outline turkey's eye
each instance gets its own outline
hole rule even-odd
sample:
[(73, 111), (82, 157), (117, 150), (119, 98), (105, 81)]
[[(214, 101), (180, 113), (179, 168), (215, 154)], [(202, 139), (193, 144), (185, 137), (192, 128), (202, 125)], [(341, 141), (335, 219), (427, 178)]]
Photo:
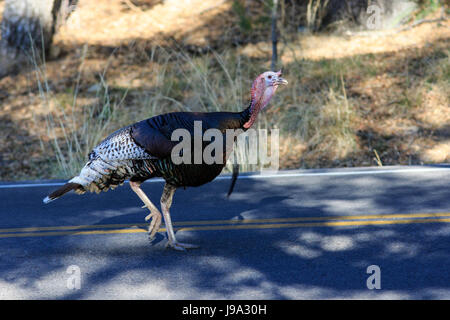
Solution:
[(271, 79), (273, 77), (270, 75), (269, 74), (268, 79)]

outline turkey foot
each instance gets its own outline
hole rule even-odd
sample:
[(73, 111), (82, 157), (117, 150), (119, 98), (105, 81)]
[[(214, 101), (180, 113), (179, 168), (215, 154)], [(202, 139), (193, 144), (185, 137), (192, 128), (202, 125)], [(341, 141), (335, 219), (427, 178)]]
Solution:
[(198, 248), (198, 246), (190, 244), (181, 243), (177, 241), (175, 235), (171, 220), (170, 214), (169, 210), (171, 206), (174, 193), (175, 193), (176, 187), (170, 184), (166, 183), (164, 187), (163, 193), (161, 199), (161, 207), (164, 218), (166, 228), (168, 237), (168, 242), (165, 248), (170, 247), (179, 251), (184, 251), (188, 249)]
[(151, 222), (148, 228), (148, 230), (149, 240), (152, 241), (154, 240), (156, 234), (160, 228), (162, 219), (162, 216), (160, 212), (158, 211), (154, 212), (152, 212), (148, 215), (145, 217), (145, 221), (147, 221), (151, 219)]
[(151, 242), (154, 238), (160, 227), (162, 219), (162, 215), (156, 207), (148, 198), (145, 194), (140, 187), (141, 182), (130, 181), (130, 186), (135, 193), (139, 196), (139, 198), (143, 201), (144, 205), (142, 208), (148, 208), (151, 213), (145, 217), (145, 221), (152, 219), (148, 229), (149, 238)]

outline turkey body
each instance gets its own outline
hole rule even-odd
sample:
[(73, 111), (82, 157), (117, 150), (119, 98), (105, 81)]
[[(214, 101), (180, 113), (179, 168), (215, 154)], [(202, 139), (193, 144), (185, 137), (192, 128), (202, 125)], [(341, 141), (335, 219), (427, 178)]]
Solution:
[[(128, 179), (131, 188), (141, 200), (150, 212), (144, 219), (151, 222), (148, 229), (149, 239), (153, 240), (161, 225), (163, 216), (168, 239), (167, 245), (177, 250), (184, 250), (198, 247), (194, 245), (178, 242), (176, 238), (169, 211), (175, 191), (180, 187), (193, 187), (202, 185), (211, 181), (220, 174), (233, 147), (234, 142), (238, 135), (252, 126), (256, 120), (258, 113), (267, 106), (279, 85), (285, 85), (289, 82), (282, 78), (280, 72), (267, 71), (261, 74), (254, 80), (250, 91), (251, 95), (250, 106), (240, 112), (221, 112), (199, 113), (177, 112), (160, 115), (141, 121), (116, 131), (95, 147), (89, 155), (89, 160), (78, 175), (43, 199), (43, 203), (48, 203), (73, 190), (78, 193), (89, 191), (99, 192), (115, 188)], [(142, 182), (153, 177), (161, 177), (166, 181), (160, 201), (162, 214), (140, 187)], [(228, 195), (232, 192), (238, 173), (238, 166), (234, 164), (232, 180)], [(175, 140), (180, 137), (181, 141), (172, 141), (172, 136)]]
[[(250, 107), (241, 112), (213, 112), (205, 113), (177, 112), (160, 115), (144, 120), (118, 130), (102, 141), (89, 155), (89, 160), (78, 176), (68, 182), (79, 184), (75, 190), (77, 193), (106, 191), (115, 188), (126, 180), (141, 182), (154, 177), (162, 177), (166, 182), (175, 187), (193, 187), (202, 185), (211, 181), (220, 174), (226, 163), (226, 158), (230, 150), (226, 150), (226, 129), (243, 129), (243, 124), (250, 118)], [(223, 160), (218, 163), (207, 164), (203, 160), (199, 163), (194, 163), (192, 154), (191, 163), (184, 163), (176, 164), (172, 161), (171, 154), (173, 147), (180, 142), (171, 140), (172, 134), (176, 129), (183, 129), (189, 132), (192, 146), (194, 142), (194, 126), (196, 122), (201, 124), (202, 134), (209, 129), (217, 129), (221, 132), (223, 140)], [(202, 141), (202, 150), (211, 143)]]

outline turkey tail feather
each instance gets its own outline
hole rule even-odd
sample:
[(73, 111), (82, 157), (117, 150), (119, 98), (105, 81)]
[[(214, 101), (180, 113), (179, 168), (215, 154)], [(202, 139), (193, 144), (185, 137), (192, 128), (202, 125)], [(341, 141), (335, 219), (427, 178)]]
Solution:
[(69, 182), (67, 183), (58, 189), (53, 192), (45, 198), (43, 200), (44, 203), (48, 203), (60, 197), (68, 192), (72, 190), (75, 190), (82, 186), (80, 184), (76, 183)]

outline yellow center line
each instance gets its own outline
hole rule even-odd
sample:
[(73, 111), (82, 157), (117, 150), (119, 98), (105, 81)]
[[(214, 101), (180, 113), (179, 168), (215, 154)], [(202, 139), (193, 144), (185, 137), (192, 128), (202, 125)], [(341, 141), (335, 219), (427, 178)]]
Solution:
[(127, 224), (110, 224), (88, 225), (66, 226), (58, 226), (40, 227), (36, 227), (14, 228), (0, 229), (0, 233), (26, 232), (52, 231), (61, 230), (59, 231), (67, 230), (90, 229), (103, 229), (122, 228), (141, 227), (150, 225), (147, 223), (129, 223)]
[[(229, 224), (234, 225), (262, 223), (283, 223), (290, 222), (313, 221), (354, 220), (368, 219), (372, 220), (377, 219), (394, 219), (417, 218), (427, 218), (450, 217), (450, 212), (442, 212), (440, 213), (421, 213), (399, 214), (388, 214), (366, 215), (341, 216), (327, 217), (304, 217), (282, 218), (251, 219), (239, 220), (211, 220), (189, 221), (182, 221), (173, 223), (174, 226), (189, 226), (206, 225)], [(61, 231), (95, 229), (109, 229), (120, 228), (147, 227), (150, 223), (128, 223), (126, 224), (110, 224), (88, 225), (66, 226), (31, 227), (17, 228), (10, 228), (0, 229), (0, 233), (30, 232), (51, 231)]]
[[(401, 219), (395, 220), (389, 219), (350, 221), (336, 221), (314, 222), (288, 223), (243, 224), (227, 225), (206, 225), (186, 227), (175, 227), (174, 230), (187, 231), (218, 230), (260, 229), (295, 228), (307, 227), (358, 226), (380, 225), (401, 224), (434, 223), (450, 223), (450, 218), (430, 218), (428, 219)], [(19, 237), (33, 237), (50, 236), (73, 235), (90, 235), (113, 234), (121, 234), (140, 233), (147, 232), (146, 230), (137, 228), (131, 228), (127, 229), (98, 230), (82, 231), (73, 230), (71, 231), (45, 232), (34, 232), (12, 233), (6, 233), (0, 234), (0, 238)], [(440, 214), (427, 214), (427, 217), (438, 217)], [(255, 219), (255, 220), (267, 222), (274, 219)], [(166, 232), (165, 228), (160, 228), (158, 232)], [(447, 213), (441, 216), (450, 216)], [(419, 216), (414, 214), (413, 216), (416, 218)], [(392, 215), (381, 215), (391, 217)], [(327, 217), (319, 217), (322, 218), (329, 218)]]
[(450, 217), (450, 212), (444, 212), (440, 213), (422, 213), (400, 214), (357, 215), (351, 216), (318, 217), (306, 217), (284, 218), (251, 219), (239, 220), (217, 220), (195, 221), (175, 222), (174, 225), (181, 225), (185, 226), (190, 225), (221, 224), (241, 224), (264, 223), (272, 223), (270, 222), (279, 223), (286, 222), (309, 221), (339, 220), (347, 220), (378, 219), (392, 219), (415, 218), (429, 218), (446, 217)]
[(174, 228), (184, 231), (215, 230), (222, 230), (245, 229), (259, 229), (282, 228), (316, 227), (328, 226), (354, 226), (377, 225), (400, 224), (429, 223), (446, 222), (446, 223), (450, 222), (450, 218), (443, 218), (441, 219), (415, 219), (393, 220), (374, 220), (352, 221), (338, 221), (303, 223), (294, 223), (272, 224), (263, 224), (245, 225), (223, 226), (200, 226), (188, 227)]

